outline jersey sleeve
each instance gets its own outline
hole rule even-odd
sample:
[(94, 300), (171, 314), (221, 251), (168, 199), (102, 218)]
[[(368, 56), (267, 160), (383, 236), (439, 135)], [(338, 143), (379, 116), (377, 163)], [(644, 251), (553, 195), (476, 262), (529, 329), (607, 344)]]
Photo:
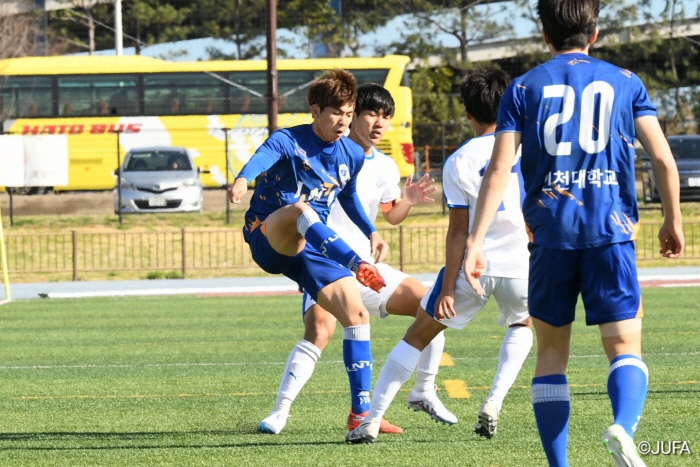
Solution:
[(446, 204), (448, 208), (470, 209), (469, 199), (456, 163), (456, 158), (452, 155), (448, 160), (443, 169), (443, 193), (445, 198)]
[(236, 178), (244, 178), (249, 181), (253, 180), (261, 173), (266, 171), (285, 156), (286, 151), (285, 149), (288, 138), (283, 132), (277, 131), (270, 136), (256, 151), (238, 174)]
[(377, 230), (367, 216), (357, 194), (356, 187), (357, 176), (364, 165), (364, 153), (351, 154), (351, 177), (337, 196), (338, 201), (350, 220), (368, 237), (373, 232)]
[(656, 108), (652, 102), (644, 85), (637, 75), (633, 75), (632, 97), (633, 113), (633, 118), (636, 118), (649, 115), (657, 116), (657, 112)]
[(509, 84), (500, 101), (497, 122), (496, 133), (503, 132), (515, 132), (522, 133), (523, 129), (523, 108), (522, 104), (523, 96), (522, 96), (516, 80)]

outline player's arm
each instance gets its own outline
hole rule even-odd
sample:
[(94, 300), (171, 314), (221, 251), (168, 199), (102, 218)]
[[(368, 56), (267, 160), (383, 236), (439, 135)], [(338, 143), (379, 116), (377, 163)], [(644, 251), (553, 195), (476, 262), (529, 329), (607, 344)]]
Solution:
[(515, 160), (517, 149), (521, 142), (521, 134), (517, 132), (501, 132), (496, 135), (492, 157), (484, 175), (478, 196), (473, 223), (470, 234), (467, 240), (467, 252), (464, 265), (465, 278), (478, 294), (483, 294), (483, 289), (478, 279), (486, 269), (486, 259), (482, 250), (483, 242), (488, 229), (501, 203), (510, 178), (511, 170)]
[(253, 155), (236, 177), (233, 184), (228, 188), (229, 200), (233, 203), (239, 203), (247, 191), (248, 182), (255, 179), (258, 175), (266, 171), (270, 168), (282, 158), (282, 150), (277, 140), (276, 134), (273, 134)]
[(393, 225), (397, 225), (407, 218), (412, 207), (422, 202), (433, 202), (434, 200), (427, 196), (437, 190), (433, 186), (434, 180), (430, 179), (427, 173), (415, 183), (412, 183), (412, 176), (407, 177), (403, 192), (403, 197), (397, 201), (389, 203), (381, 203), (380, 208), (386, 221)]
[(356, 178), (352, 177), (348, 182), (343, 190), (337, 195), (337, 199), (350, 220), (357, 225), (360, 229), (370, 240), (371, 252), (372, 256), (376, 258), (377, 262), (383, 261), (386, 257), (388, 253), (388, 245), (379, 234), (367, 216), (356, 192)]
[(449, 220), (448, 229), (445, 242), (445, 248), (446, 260), (441, 291), (436, 303), (435, 312), (436, 319), (448, 319), (456, 315), (454, 307), (455, 286), (464, 256), (466, 243), (469, 230), (469, 210), (464, 208), (451, 208), (449, 211)]
[(655, 181), (664, 209), (664, 222), (659, 232), (660, 252), (663, 256), (674, 258), (681, 255), (684, 247), (684, 237), (682, 229), (682, 218), (680, 210), (680, 185), (677, 167), (667, 141), (655, 115), (647, 115), (635, 118), (635, 127), (638, 138), (651, 160)]

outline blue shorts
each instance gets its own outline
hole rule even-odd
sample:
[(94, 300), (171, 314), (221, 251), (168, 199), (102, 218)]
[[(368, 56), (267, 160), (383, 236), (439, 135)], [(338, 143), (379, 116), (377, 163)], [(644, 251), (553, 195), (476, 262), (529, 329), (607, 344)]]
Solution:
[(634, 243), (631, 241), (578, 250), (567, 250), (549, 249), (530, 243), (529, 294), (529, 311), (531, 316), (556, 327), (564, 326), (573, 322), (578, 295), (581, 294), (585, 311), (587, 325), (596, 325), (630, 319), (643, 316), (640, 290), (637, 275)]
[(300, 284), (315, 301), (320, 289), (342, 278), (354, 276), (350, 270), (327, 258), (320, 253), (307, 243), (304, 249), (298, 254), (294, 256), (286, 256), (275, 251), (271, 246), (265, 234), (264, 223), (249, 234), (249, 244), (253, 260), (266, 272), (272, 274), (282, 274)]

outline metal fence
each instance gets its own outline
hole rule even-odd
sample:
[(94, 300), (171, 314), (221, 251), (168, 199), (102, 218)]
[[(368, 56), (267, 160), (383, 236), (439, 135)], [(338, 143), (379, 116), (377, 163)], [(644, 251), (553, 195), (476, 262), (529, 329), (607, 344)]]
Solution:
[[(58, 280), (60, 276), (70, 276), (74, 280), (81, 280), (86, 273), (108, 276), (120, 271), (136, 271), (143, 273), (158, 271), (173, 271), (184, 277), (222, 277), (234, 275), (249, 275), (258, 271), (239, 229), (182, 229), (178, 230), (127, 232), (93, 232), (75, 231), (64, 233), (28, 234), (6, 233), (7, 255), (10, 274), (17, 279), (28, 274), (41, 274), (44, 281)], [(387, 262), (397, 268), (411, 272), (436, 270), (443, 264), (446, 226), (424, 227), (410, 227), (400, 226), (396, 228), (380, 228), (380, 233), (390, 246)], [(649, 223), (641, 226), (637, 242), (637, 257), (640, 262), (659, 259), (657, 234), (661, 224)], [(687, 244), (684, 258), (689, 259), (700, 259), (700, 223), (688, 223), (684, 226)]]

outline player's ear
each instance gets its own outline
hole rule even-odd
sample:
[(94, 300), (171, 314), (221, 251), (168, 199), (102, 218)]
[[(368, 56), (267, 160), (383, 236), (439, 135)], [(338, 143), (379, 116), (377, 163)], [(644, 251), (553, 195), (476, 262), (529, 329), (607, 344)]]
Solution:
[(595, 43), (598, 37), (599, 32), (599, 28), (597, 26), (594, 32), (591, 36), (588, 41), (588, 44), (591, 45)]
[(542, 34), (545, 44), (551, 44), (551, 41), (544, 29), (542, 30)]
[(320, 106), (317, 104), (312, 104), (310, 107), (310, 111), (313, 119), (314, 118), (315, 119), (319, 117), (321, 112), (320, 110)]

